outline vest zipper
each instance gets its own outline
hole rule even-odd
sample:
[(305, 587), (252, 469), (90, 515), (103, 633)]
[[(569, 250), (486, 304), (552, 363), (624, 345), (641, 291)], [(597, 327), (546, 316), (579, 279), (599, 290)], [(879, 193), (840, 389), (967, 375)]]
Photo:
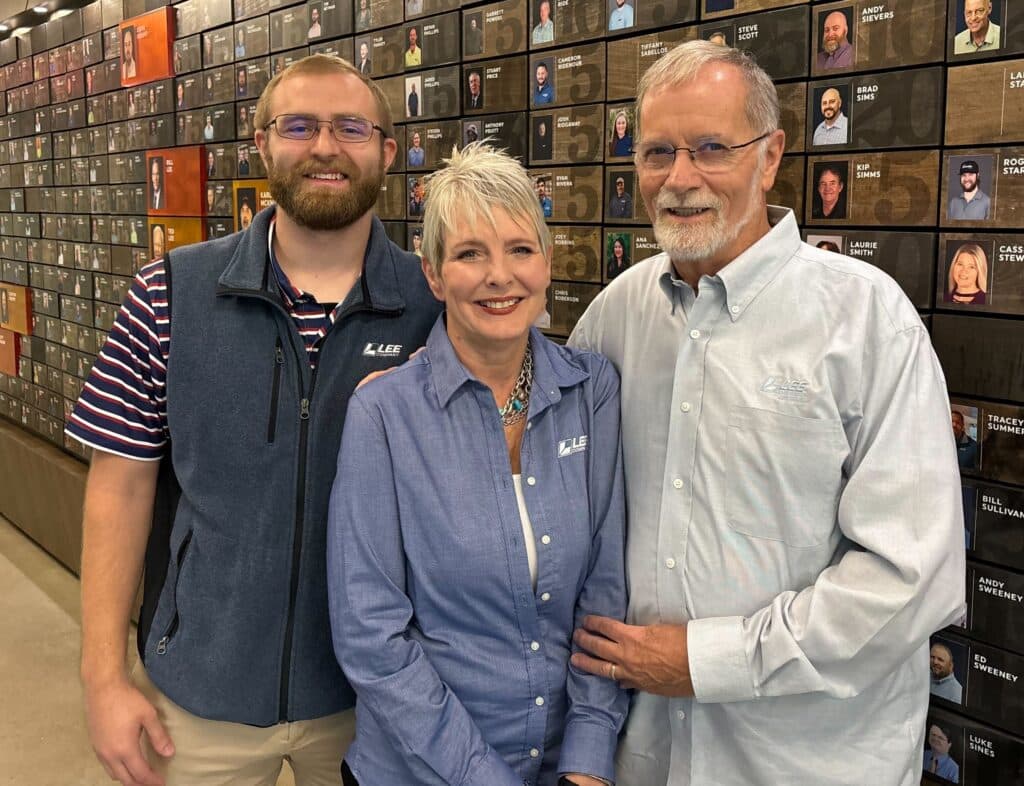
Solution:
[(272, 383), (271, 397), (267, 436), (267, 442), (272, 444), (275, 440), (276, 434), (276, 427), (282, 370), (284, 365), (284, 355), (280, 336), (278, 336), (276, 341), (275, 352), (275, 362)]
[(176, 559), (177, 571), (173, 596), (174, 614), (170, 623), (163, 636), (159, 641), (156, 648), (156, 655), (162, 655), (166, 653), (167, 646), (178, 630), (180, 623), (180, 617), (177, 598), (180, 581), (180, 572), (192, 538), (193, 531), (189, 531), (179, 547)]

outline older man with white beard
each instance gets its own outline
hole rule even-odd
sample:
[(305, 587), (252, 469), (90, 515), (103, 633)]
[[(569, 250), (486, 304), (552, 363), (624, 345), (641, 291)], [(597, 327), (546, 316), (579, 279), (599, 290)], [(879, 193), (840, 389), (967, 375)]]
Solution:
[(637, 689), (617, 759), (619, 786), (772, 786), (798, 784), (916, 786), (920, 779), (929, 682), (928, 635), (955, 619), (963, 606), (965, 569), (959, 484), (943, 377), (918, 313), (892, 280), (875, 267), (803, 244), (793, 211), (766, 204), (785, 147), (775, 89), (768, 75), (740, 52), (707, 42), (690, 42), (668, 53), (643, 76), (637, 102), (642, 138), (635, 143), (639, 186), (663, 252), (622, 273), (596, 298), (578, 324), (570, 343), (607, 354), (622, 373), (622, 424), (629, 520), (627, 563), (630, 598), (628, 624), (588, 616), (576, 634), (574, 665)]

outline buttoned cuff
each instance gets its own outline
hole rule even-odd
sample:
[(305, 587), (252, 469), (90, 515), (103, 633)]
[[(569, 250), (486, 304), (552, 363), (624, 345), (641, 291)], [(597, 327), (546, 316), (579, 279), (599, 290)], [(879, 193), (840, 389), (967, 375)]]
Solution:
[(559, 758), (558, 771), (560, 775), (572, 773), (586, 774), (613, 784), (615, 775), (614, 758), (618, 737), (615, 730), (594, 722), (578, 720), (568, 724), (565, 730)]
[(718, 617), (693, 620), (687, 623), (687, 646), (690, 672), (696, 700), (702, 703), (719, 703), (754, 699), (756, 696), (747, 659), (743, 631), (743, 617)]

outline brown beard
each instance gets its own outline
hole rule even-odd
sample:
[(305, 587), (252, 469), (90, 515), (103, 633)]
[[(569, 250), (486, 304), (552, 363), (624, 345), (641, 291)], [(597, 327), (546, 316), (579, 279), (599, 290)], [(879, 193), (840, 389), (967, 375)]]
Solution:
[[(279, 169), (269, 155), (266, 164), (269, 189), (276, 205), (301, 226), (317, 231), (325, 231), (341, 229), (350, 225), (367, 213), (376, 203), (383, 184), (385, 165), (382, 149), (377, 172), (362, 175), (350, 161), (333, 161), (327, 162), (309, 161), (286, 170)], [(306, 175), (324, 171), (343, 172), (350, 180), (350, 187), (341, 193), (313, 195), (307, 187)]]

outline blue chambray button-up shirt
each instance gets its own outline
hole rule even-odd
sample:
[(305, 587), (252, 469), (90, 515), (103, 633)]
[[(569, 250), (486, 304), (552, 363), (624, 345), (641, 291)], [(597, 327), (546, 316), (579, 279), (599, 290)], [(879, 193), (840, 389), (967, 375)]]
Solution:
[(587, 613), (623, 618), (626, 607), (623, 544), (624, 502), (619, 437), (618, 377), (605, 357), (554, 345), (534, 330), (531, 334), (535, 375), (521, 457), (524, 496), (536, 539), (538, 573), (536, 590), (532, 584), (504, 433), (492, 393), (459, 363), (440, 317), (422, 355), (358, 391), (350, 403), (338, 464), (339, 483), (332, 492), (328, 537), (328, 581), (335, 652), (358, 694), (356, 738), (345, 759), (363, 784), (475, 784), (489, 786), (554, 785), (559, 773), (581, 772), (612, 780), (615, 743), (627, 709), (627, 696), (614, 682), (569, 667), (573, 629)]

